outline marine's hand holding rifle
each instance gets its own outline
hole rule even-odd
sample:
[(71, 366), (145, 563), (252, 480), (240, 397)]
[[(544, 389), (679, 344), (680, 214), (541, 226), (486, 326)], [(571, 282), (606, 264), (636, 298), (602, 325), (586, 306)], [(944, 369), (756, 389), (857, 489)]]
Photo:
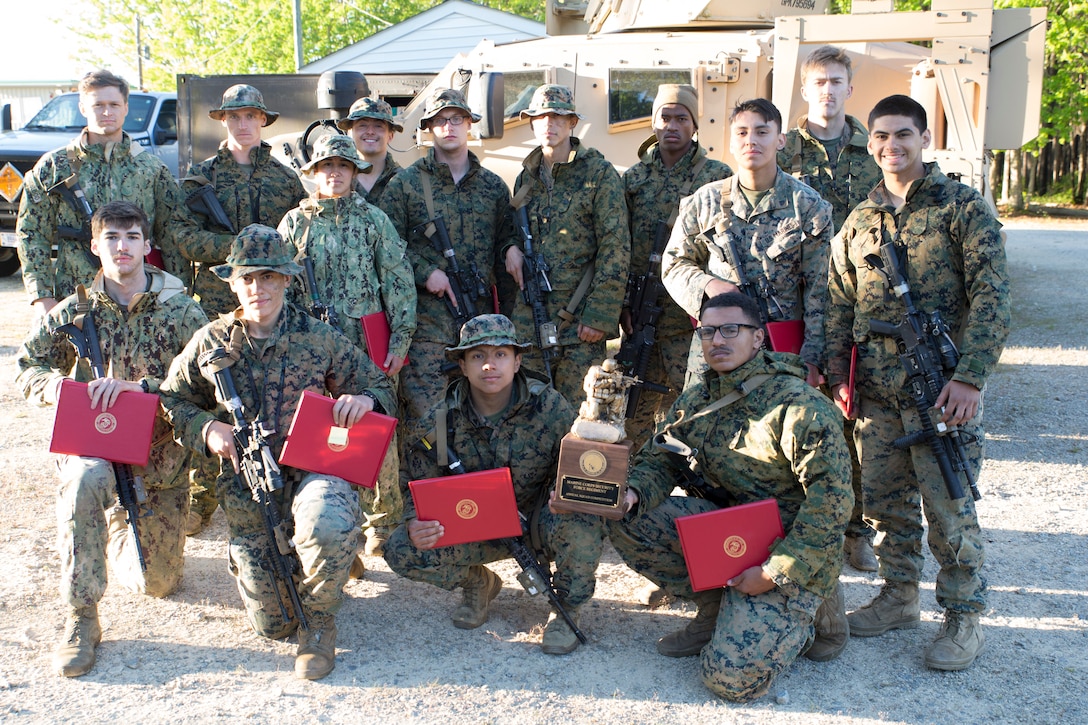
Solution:
[(976, 414), (981, 392), (969, 385), (949, 380), (959, 361), (959, 353), (949, 335), (949, 328), (937, 311), (927, 313), (917, 309), (911, 296), (909, 285), (902, 270), (895, 243), (889, 242), (881, 245), (879, 255), (869, 254), (865, 259), (885, 280), (890, 290), (903, 301), (905, 312), (903, 320), (898, 324), (870, 319), (871, 332), (896, 339), (901, 362), (907, 374), (908, 384), (921, 424), (921, 430), (905, 435), (892, 443), (896, 448), (904, 449), (927, 442), (944, 479), (951, 499), (960, 499), (965, 495), (958, 475), (962, 473), (975, 500), (981, 496), (969, 467), (965, 444), (973, 441), (956, 426), (969, 420)]
[(308, 311), (311, 316), (321, 320), (335, 329), (340, 330), (338, 315), (334, 307), (323, 302), (318, 291), (312, 258), (307, 255), (298, 260), (303, 265), (306, 289), (310, 299)]
[(628, 393), (626, 418), (633, 418), (637, 410), (643, 388), (660, 393), (668, 393), (670, 388), (645, 380), (652, 350), (656, 342), (656, 334), (658, 320), (663, 310), (660, 300), (665, 291), (660, 275), (662, 255), (671, 229), (666, 221), (659, 221), (657, 227), (648, 263), (647, 271), (641, 275), (629, 277), (624, 304), (628, 322), (616, 359), (637, 381)]
[(437, 216), (413, 228), (413, 233), (422, 233), (445, 258), (447, 267), (446, 271), (436, 270), (428, 278), (426, 286), (429, 292), (443, 297), (447, 307), (456, 324), (460, 326), (479, 314), (474, 299), (487, 296), (488, 290), (475, 263), (471, 263), (468, 270), (463, 269), (459, 263), (443, 217)]

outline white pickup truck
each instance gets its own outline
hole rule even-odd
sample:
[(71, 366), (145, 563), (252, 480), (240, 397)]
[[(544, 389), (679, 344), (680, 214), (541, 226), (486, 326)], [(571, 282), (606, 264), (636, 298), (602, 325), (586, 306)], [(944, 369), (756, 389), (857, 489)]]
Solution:
[[(54, 97), (20, 130), (12, 130), (9, 110), (0, 106), (0, 277), (13, 274), (21, 266), (16, 251), (16, 219), (23, 187), (23, 177), (45, 153), (65, 145), (85, 127), (87, 121), (78, 108), (78, 93), (66, 93)], [(125, 131), (148, 152), (161, 158), (176, 178), (178, 169), (177, 95), (170, 93), (132, 92), (129, 97), (129, 110), (124, 126)]]

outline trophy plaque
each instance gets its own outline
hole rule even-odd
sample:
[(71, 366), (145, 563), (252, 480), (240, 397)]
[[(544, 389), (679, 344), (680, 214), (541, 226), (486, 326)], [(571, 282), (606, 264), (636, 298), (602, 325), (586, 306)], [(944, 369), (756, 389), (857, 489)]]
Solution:
[(595, 514), (611, 519), (621, 519), (626, 512), (626, 496), (629, 460), (632, 443), (625, 439), (624, 419), (627, 403), (627, 389), (637, 383), (636, 379), (624, 375), (613, 358), (589, 368), (583, 386), (588, 398), (582, 403), (571, 431), (561, 442), (554, 501), (551, 506), (556, 510)]

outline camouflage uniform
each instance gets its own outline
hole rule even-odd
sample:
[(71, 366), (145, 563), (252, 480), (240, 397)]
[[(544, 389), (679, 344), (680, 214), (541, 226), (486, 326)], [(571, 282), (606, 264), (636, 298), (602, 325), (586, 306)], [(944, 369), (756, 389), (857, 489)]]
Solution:
[(387, 152), (384, 167), (373, 187), (368, 191), (363, 187), (361, 181), (357, 181), (355, 191), (370, 203), (377, 206), (380, 202), (387, 187), (394, 176), (404, 170), (395, 160), (390, 152)]
[[(190, 452), (172, 441), (170, 425), (162, 413), (155, 420), (149, 465), (133, 467), (135, 475), (141, 476), (149, 496), (145, 509), (152, 512), (138, 520), (138, 530), (148, 568), (142, 573), (123, 508), (116, 502), (116, 484), (112, 465), (103, 459), (62, 455), (56, 464), (61, 479), (57, 500), (58, 550), (61, 560), (61, 599), (71, 608), (89, 607), (100, 601), (107, 584), (107, 557), (115, 579), (129, 590), (158, 597), (169, 595), (180, 583), (183, 568), (184, 528), (188, 507)], [(100, 271), (89, 290), (103, 358), (117, 379), (146, 382), (149, 390), (156, 393), (172, 359), (207, 320), (199, 306), (185, 294), (180, 280), (149, 266), (150, 288), (123, 310), (105, 291)], [(88, 382), (94, 378), (86, 359), (77, 360), (75, 348), (59, 328), (77, 317), (75, 295), (60, 302), (27, 337), (19, 353), (19, 383), (26, 398), (39, 406), (53, 403), (54, 387), (67, 370), (76, 381)]]
[[(380, 99), (365, 97), (356, 100), (352, 105), (347, 117), (337, 122), (338, 129), (350, 135), (355, 122), (361, 119), (383, 120), (394, 133), (404, 132), (403, 126), (396, 121), (390, 104)], [(403, 169), (387, 150), (383, 168), (369, 192), (365, 189), (360, 179), (357, 180), (355, 191), (371, 204), (378, 204), (390, 180)]]
[[(309, 256), (313, 262), (317, 294), (323, 303), (334, 308), (338, 314), (341, 330), (356, 346), (369, 354), (360, 321), (363, 316), (379, 312), (386, 314), (391, 330), (389, 349), (395, 355), (406, 356), (415, 329), (416, 290), (404, 243), (385, 214), (356, 193), (342, 198), (307, 198), (284, 218), (279, 227), (280, 234), (298, 248), (299, 257)], [(374, 490), (361, 490), (370, 523), (379, 523), (384, 526), (395, 525), (401, 520), (402, 497), (399, 485), (397, 447), (391, 444)], [(302, 308), (309, 302), (301, 284), (292, 289), (293, 300)], [(335, 143), (345, 144), (354, 152), (350, 139), (340, 136)], [(318, 141), (312, 164), (319, 159), (322, 141)], [(385, 359), (373, 361), (379, 366)]]
[(881, 181), (882, 173), (867, 148), (868, 134), (863, 124), (857, 118), (847, 115), (846, 120), (848, 136), (839, 151), (837, 159), (832, 163), (823, 142), (810, 135), (807, 126), (807, 114), (798, 118), (796, 127), (787, 132), (785, 148), (778, 152), (778, 165), (782, 170), (816, 190), (824, 200), (832, 204), (835, 229), (840, 229), (851, 210), (866, 199), (868, 193)]
[[(606, 340), (589, 344), (578, 339), (578, 323), (606, 332), (605, 339), (616, 335), (628, 271), (631, 239), (621, 180), (614, 168), (599, 151), (582, 145), (579, 139), (571, 136), (572, 153), (569, 162), (555, 164), (550, 174), (546, 171), (540, 146), (530, 152), (515, 183), (515, 195), (528, 193), (527, 210), (535, 247), (545, 258), (550, 266), (549, 277), (554, 290), (547, 295), (546, 303), (551, 320), (559, 322), (558, 313), (568, 305), (590, 264), (595, 264), (591, 285), (573, 313), (574, 321), (560, 326), (559, 341), (563, 356), (552, 361), (552, 375), (555, 388), (569, 400), (582, 398), (582, 382), (588, 368), (606, 357)], [(531, 307), (519, 296), (512, 317), (522, 336), (531, 338), (533, 330)], [(538, 352), (526, 357), (526, 365), (542, 370), (543, 365)]]
[[(627, 170), (622, 177), (630, 219), (631, 239), (631, 278), (646, 272), (659, 222), (666, 222), (673, 218), (681, 198), (713, 181), (727, 178), (734, 173), (727, 164), (707, 157), (706, 151), (695, 140), (687, 154), (671, 168), (665, 168), (655, 138), (640, 151), (640, 162)], [(693, 334), (690, 318), (666, 293), (657, 302), (663, 309), (658, 319), (655, 341), (646, 374), (646, 380), (667, 385), (675, 391), (664, 395), (646, 390), (642, 390), (638, 412), (626, 422), (627, 436), (635, 445), (635, 449), (641, 446), (653, 431), (655, 423), (669, 408), (684, 385), (687, 367), (686, 361)], [(701, 160), (703, 165), (693, 177), (693, 172)], [(654, 272), (660, 277), (660, 264)]]
[[(868, 135), (863, 124), (855, 117), (847, 115), (844, 135), (849, 134), (839, 150), (836, 161), (832, 163), (823, 142), (809, 134), (806, 114), (798, 118), (796, 127), (787, 133), (785, 148), (778, 153), (778, 165), (785, 171), (813, 188), (832, 205), (834, 230), (841, 229), (850, 211), (866, 199), (868, 193), (882, 180), (882, 172), (867, 149)], [(855, 498), (855, 505), (847, 531), (848, 536), (872, 539), (876, 532), (864, 521), (860, 465), (856, 449), (852, 442), (855, 422), (846, 418), (844, 425), (844, 431), (851, 448), (852, 476)]]
[(501, 266), (501, 253), (512, 244), (513, 231), (509, 211), (509, 191), (500, 177), (481, 166), (477, 157), (469, 151), (470, 169), (458, 183), (453, 181), (448, 165), (438, 162), (432, 151), (392, 178), (379, 205), (387, 213), (400, 237), (407, 242), (408, 258), (414, 271), (417, 294), (417, 326), (409, 351), (410, 362), (401, 370), (400, 391), (405, 425), (412, 426), (440, 401), (448, 378), (442, 369), (446, 362), (444, 348), (458, 341), (459, 330), (443, 299), (426, 292), (425, 282), (436, 269), (448, 270), (445, 261), (419, 226), (430, 220), (421, 179), (424, 174), (428, 175), (433, 192), (435, 214), (443, 216), (461, 270), (477, 268), (489, 293), (473, 300), (480, 314), (494, 311), (490, 290), (495, 281), (495, 269)]
[[(939, 311), (962, 355), (952, 379), (982, 389), (999, 358), (1010, 329), (1009, 285), (1001, 226), (979, 193), (945, 176), (935, 163), (926, 163), (926, 175), (912, 184), (902, 208), (893, 209), (882, 182), (851, 214), (833, 243), (827, 323), (829, 382), (834, 385), (847, 382), (851, 346), (858, 345), (856, 393), (861, 403), (854, 437), (861, 456), (865, 512), (885, 536), (875, 549), (880, 561), (880, 575), (888, 582), (918, 583), (923, 569), (921, 500), (929, 526), (929, 547), (941, 568), (936, 581), (937, 601), (943, 608), (963, 613), (980, 612), (985, 606), (984, 552), (972, 496), (950, 501), (942, 477), (926, 445), (899, 451), (891, 441), (920, 427), (893, 339), (870, 333), (869, 319), (899, 323), (906, 311), (864, 257), (878, 252), (880, 244), (895, 240), (916, 307), (925, 312)], [(977, 415), (963, 427), (968, 439), (977, 435), (977, 442), (966, 446), (971, 470), (977, 478), (981, 466), (983, 439), (981, 404)]]
[(236, 233), (252, 223), (276, 227), (287, 212), (296, 207), (306, 194), (296, 173), (271, 157), (271, 148), (265, 141), (250, 151), (251, 167), (238, 164), (224, 141), (215, 156), (193, 165), (182, 182), (182, 190), (186, 196), (198, 190), (202, 184), (193, 177), (202, 177), (210, 181), (216, 195), (235, 231), (233, 235), (204, 217), (188, 210), (201, 230), (178, 240), (181, 255), (193, 262), (195, 269), (191, 288), (205, 310), (211, 317), (233, 311), (239, 302), (227, 284), (210, 272), (210, 267), (221, 263), (226, 259)]
[[(663, 281), (672, 298), (691, 316), (698, 317), (706, 286), (714, 277), (736, 284), (738, 279), (723, 248), (723, 234), (729, 234), (745, 261), (745, 272), (751, 282), (759, 274), (766, 275), (782, 308), (781, 315), (771, 301), (767, 303), (771, 320), (803, 320), (805, 324), (804, 342), (800, 353), (805, 362), (824, 369), (824, 313), (827, 295), (826, 287), (829, 247), (832, 231), (830, 205), (809, 187), (780, 172), (772, 188), (753, 209), (740, 187), (738, 177), (708, 184), (682, 202), (679, 217), (663, 257)], [(689, 356), (689, 374), (706, 369), (700, 347), (693, 336), (692, 352)], [(715, 233), (715, 226), (720, 221), (727, 225), (725, 232)], [(707, 238), (707, 231), (715, 234), (712, 241)]]
[[(237, 361), (230, 369), (247, 415), (257, 417), (274, 430), (267, 440), (274, 454), (278, 457), (302, 391), (333, 395), (370, 393), (376, 400), (375, 410), (395, 416), (394, 394), (388, 379), (344, 336), (285, 301), (275, 332), (266, 340), (250, 338), (239, 314), (221, 317), (199, 331), (175, 361), (162, 387), (163, 401), (179, 441), (193, 450), (205, 452), (205, 429), (214, 419), (227, 420), (227, 411), (216, 397), (213, 372), (197, 365), (200, 354), (217, 347), (228, 347), (233, 328), (240, 328), (245, 337)], [(320, 629), (340, 608), (350, 565), (359, 547), (361, 516), (357, 494), (344, 479), (283, 467), (286, 488), (274, 495), (295, 525), (293, 540), (303, 568), (298, 591), (312, 628)], [(229, 561), (252, 628), (263, 636), (277, 638), (289, 635), (295, 623), (283, 621), (277, 595), (260, 563), (267, 558), (268, 542), (261, 515), (247, 485), (233, 472), (229, 461), (224, 461), (218, 483), (220, 500), (227, 517), (230, 538)], [(271, 239), (260, 240), (270, 246), (282, 243), (273, 229), (249, 226), (243, 233), (256, 228)], [(289, 263), (283, 266), (291, 275), (298, 267)]]
[[(714, 635), (701, 654), (703, 682), (715, 693), (730, 700), (747, 701), (766, 693), (775, 677), (791, 664), (814, 635), (813, 617), (823, 598), (832, 593), (841, 569), (843, 532), (853, 497), (848, 483), (849, 459), (837, 411), (827, 398), (804, 383), (805, 371), (797, 355), (761, 352), (752, 360), (729, 373), (707, 372), (681, 394), (666, 420), (675, 422), (682, 412), (688, 419), (757, 374), (773, 375), (738, 401), (672, 429), (672, 434), (697, 450), (699, 470), (708, 485), (719, 489), (738, 505), (773, 497), (777, 500), (786, 537), (776, 543), (763, 567), (778, 586), (763, 594), (750, 596), (726, 587)], [(669, 495), (686, 463), (649, 444), (639, 451), (628, 481), (640, 496), (637, 509), (622, 520), (608, 524), (612, 543), (628, 565), (678, 596), (691, 598), (693, 594), (674, 522), (678, 516), (711, 511), (718, 507), (704, 499)]]
[[(602, 552), (605, 532), (601, 517), (584, 514), (552, 514), (547, 507), (547, 497), (555, 479), (560, 440), (568, 433), (576, 414), (562, 396), (548, 386), (542, 375), (524, 369), (515, 374), (512, 402), (497, 423), (479, 414), (470, 402), (468, 381), (461, 376), (450, 383), (442, 406), (431, 411), (417, 433), (434, 432), (439, 412), (448, 408), (448, 444), (470, 472), (509, 466), (518, 507), (532, 521), (546, 556), (557, 563), (553, 584), (570, 607), (577, 607), (592, 598), (595, 587), (595, 573)], [(391, 569), (403, 576), (453, 591), (465, 581), (472, 566), (510, 558), (508, 549), (496, 541), (479, 542), (421, 551), (414, 547), (403, 524), (394, 531), (386, 545), (385, 556)], [(413, 445), (407, 453), (405, 481), (441, 476), (433, 451), (428, 453), (421, 445)], [(414, 505), (406, 501), (406, 519), (415, 517)]]
[[(44, 155), (26, 177), (17, 223), (18, 247), (26, 290), (31, 302), (44, 298), (62, 299), (74, 292), (77, 285), (89, 286), (100, 268), (99, 260), (90, 252), (89, 242), (61, 238), (59, 228), (63, 226), (80, 229), (85, 221), (61, 196), (47, 191), (76, 172), (79, 183), (92, 210), (110, 201), (130, 201), (140, 207), (151, 221), (152, 243), (161, 249), (168, 272), (179, 273), (184, 264), (177, 251), (180, 238), (188, 229), (180, 191), (165, 164), (153, 154), (145, 153), (126, 133), (118, 143), (90, 145), (85, 131), (67, 146)], [(59, 247), (55, 264), (51, 258), (53, 245)]]

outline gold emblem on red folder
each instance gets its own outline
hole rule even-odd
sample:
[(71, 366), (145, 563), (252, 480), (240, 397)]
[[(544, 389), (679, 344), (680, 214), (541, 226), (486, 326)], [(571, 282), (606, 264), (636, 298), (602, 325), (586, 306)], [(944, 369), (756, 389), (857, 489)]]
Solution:
[(458, 517), (468, 520), (476, 517), (480, 511), (475, 501), (468, 499), (463, 499), (456, 504), (455, 511)]
[(724, 540), (723, 548), (726, 554), (733, 558), (738, 558), (746, 554), (747, 546), (745, 541), (741, 536), (733, 535)]
[(107, 413), (100, 413), (95, 419), (94, 425), (97, 432), (107, 435), (113, 433), (117, 427), (117, 421), (114, 415)]

